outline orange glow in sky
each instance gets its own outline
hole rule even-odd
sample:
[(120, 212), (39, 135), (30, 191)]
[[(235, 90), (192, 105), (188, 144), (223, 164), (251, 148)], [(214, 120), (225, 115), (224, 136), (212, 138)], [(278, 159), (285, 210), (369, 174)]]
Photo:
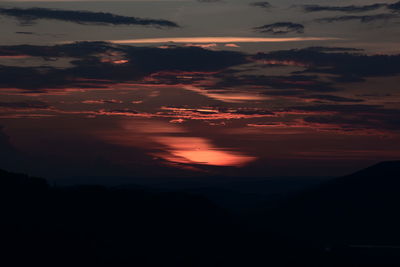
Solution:
[(168, 147), (167, 151), (171, 154), (157, 154), (168, 161), (179, 163), (196, 164), (200, 164), (218, 166), (242, 166), (256, 159), (254, 157), (242, 155), (236, 152), (229, 151), (219, 148), (214, 147), (207, 139), (196, 137), (178, 137), (163, 136), (154, 138), (155, 141)]
[(239, 103), (249, 101), (258, 101), (265, 100), (269, 99), (269, 98), (257, 92), (226, 92), (223, 90), (207, 90), (196, 86), (190, 85), (186, 85), (181, 88), (183, 88), (187, 90), (195, 92), (207, 97), (224, 102), (229, 103)]

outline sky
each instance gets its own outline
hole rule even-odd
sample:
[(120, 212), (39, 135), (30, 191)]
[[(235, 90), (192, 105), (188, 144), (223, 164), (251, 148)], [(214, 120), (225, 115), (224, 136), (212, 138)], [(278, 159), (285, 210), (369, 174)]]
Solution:
[(400, 79), (400, 1), (295, 1), (291, 0), (275, 1), (228, 0), (214, 1), (128, 1), (0, 1), (0, 8), (0, 133), (0, 168), (54, 178), (87, 176), (172, 177), (198, 177), (233, 176), (242, 177), (323, 176), (343, 175), (380, 161), (398, 159), (400, 155), (400, 94), (398, 86)]

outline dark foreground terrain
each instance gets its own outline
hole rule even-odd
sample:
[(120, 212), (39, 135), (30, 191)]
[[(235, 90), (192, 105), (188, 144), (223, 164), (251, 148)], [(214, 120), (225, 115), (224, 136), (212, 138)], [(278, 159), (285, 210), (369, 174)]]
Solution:
[[(249, 210), (238, 209), (234, 211), (223, 205), (217, 204), (209, 196), (218, 194), (216, 190), (208, 192), (204, 189), (195, 192), (182, 190), (168, 191), (149, 189), (145, 187), (113, 187), (93, 186), (57, 187), (49, 185), (46, 180), (0, 170), (0, 239), (1, 247), (0, 266), (218, 266), (365, 266), (400, 265), (400, 162), (384, 162), (348, 176), (334, 179), (283, 195), (270, 201), (262, 199)], [(230, 191), (229, 195), (233, 200), (235, 194)]]

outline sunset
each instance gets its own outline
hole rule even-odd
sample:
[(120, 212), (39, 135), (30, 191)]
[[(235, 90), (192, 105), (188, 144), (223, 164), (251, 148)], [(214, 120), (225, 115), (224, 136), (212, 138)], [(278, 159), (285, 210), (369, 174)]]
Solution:
[[(259, 1), (245, 0), (43, 0), (9, 0), (0, 2), (0, 174), (4, 203), (3, 207), (6, 218), (2, 224), (9, 255), (27, 254), (35, 265), (68, 266), (350, 266), (400, 264), (400, 231), (396, 225), (400, 218), (394, 208), (400, 204), (400, 4), (397, 0), (306, 1), (284, 0)], [(12, 266), (27, 265), (23, 257)], [(41, 250), (50, 252), (51, 256), (41, 255)], [(69, 255), (68, 248), (77, 246)]]

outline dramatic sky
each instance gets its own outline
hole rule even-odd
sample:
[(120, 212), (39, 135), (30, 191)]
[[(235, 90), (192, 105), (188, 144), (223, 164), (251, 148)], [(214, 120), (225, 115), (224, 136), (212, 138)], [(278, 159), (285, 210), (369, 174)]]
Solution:
[(380, 161), (400, 158), (400, 2), (372, 0), (345, 1), (339, 0), (287, 0), (255, 1), (248, 0), (114, 1), (55, 1), (0, 1), (0, 168), (49, 177), (82, 176), (126, 176), (149, 177), (194, 176), (298, 176), (341, 175)]

